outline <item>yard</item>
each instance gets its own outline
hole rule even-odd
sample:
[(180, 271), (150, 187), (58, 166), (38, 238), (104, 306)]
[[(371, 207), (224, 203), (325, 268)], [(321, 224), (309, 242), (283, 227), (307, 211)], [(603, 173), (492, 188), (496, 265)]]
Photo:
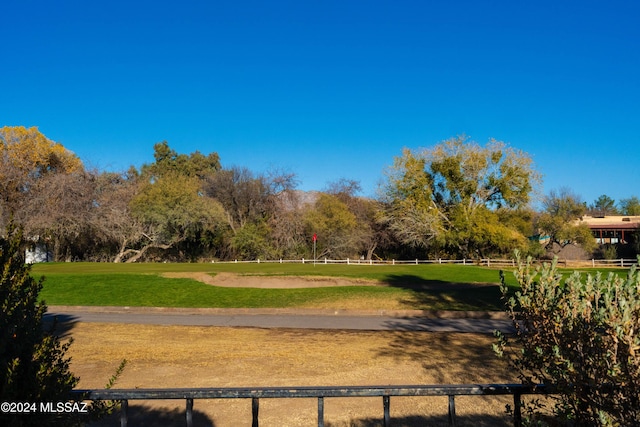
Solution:
[[(234, 328), (77, 323), (65, 325), (65, 336), (75, 339), (68, 353), (72, 358), (70, 369), (81, 378), (79, 388), (102, 388), (123, 358), (129, 363), (116, 387), (126, 388), (293, 386), (485, 383), (508, 383), (516, 380), (503, 363), (493, 355), (491, 348), (494, 338), (488, 335), (414, 332), (365, 332), (285, 329)], [(425, 266), (339, 266), (332, 265), (226, 264), (80, 264), (36, 264), (32, 272), (34, 276), (46, 275), (42, 295), (48, 304), (198, 307), (278, 307), (355, 309), (392, 308), (431, 310), (500, 310), (498, 271), (474, 266), (429, 265)], [(364, 427), (381, 425), (382, 402), (374, 398), (334, 399), (325, 402), (325, 425)], [(447, 425), (447, 398), (394, 398), (391, 402), (391, 415), (395, 426)], [(511, 420), (505, 414), (505, 406), (512, 400), (507, 397), (462, 397), (455, 400), (459, 426), (508, 426)], [(267, 400), (260, 401), (260, 421), (262, 426), (306, 426), (316, 424), (316, 402), (312, 399)], [(223, 427), (250, 424), (251, 401), (195, 401), (196, 425)], [(184, 401), (130, 402), (130, 425), (184, 425)], [(515, 289), (515, 280), (507, 273), (511, 287)], [(117, 425), (115, 418), (103, 425)]]

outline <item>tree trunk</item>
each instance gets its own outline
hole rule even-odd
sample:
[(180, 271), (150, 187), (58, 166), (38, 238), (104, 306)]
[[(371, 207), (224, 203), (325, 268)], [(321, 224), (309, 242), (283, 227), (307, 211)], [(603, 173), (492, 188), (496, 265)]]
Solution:
[(151, 244), (143, 247), (142, 249), (134, 251), (135, 255), (125, 261), (125, 263), (133, 263), (138, 261), (149, 249), (153, 248), (157, 248), (165, 250), (170, 248), (174, 245), (175, 241), (174, 243), (166, 244)]
[(368, 248), (367, 253), (366, 259), (369, 260), (371, 260), (374, 252), (377, 247), (377, 243), (374, 243), (373, 245)]

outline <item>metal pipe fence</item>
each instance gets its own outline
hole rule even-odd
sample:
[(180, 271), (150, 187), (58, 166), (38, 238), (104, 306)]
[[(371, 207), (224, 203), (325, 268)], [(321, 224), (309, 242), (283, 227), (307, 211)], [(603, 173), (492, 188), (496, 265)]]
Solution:
[(252, 427), (259, 427), (259, 417), (260, 399), (305, 398), (317, 398), (317, 427), (324, 427), (324, 398), (381, 397), (383, 426), (388, 427), (392, 425), (390, 415), (391, 397), (404, 396), (448, 396), (448, 426), (456, 427), (456, 415), (455, 400), (456, 396), (482, 396), (513, 395), (514, 427), (522, 426), (521, 401), (522, 395), (537, 394), (550, 394), (551, 390), (543, 385), (529, 386), (518, 384), (478, 384), (462, 385), (419, 385), (324, 387), (267, 387), (245, 388), (195, 388), (173, 389), (109, 389), (73, 390), (73, 397), (79, 400), (105, 400), (121, 402), (120, 421), (121, 427), (128, 427), (128, 401), (133, 400), (169, 400), (174, 399), (185, 400), (185, 422), (187, 427), (193, 427), (193, 415), (194, 399), (252, 399)]

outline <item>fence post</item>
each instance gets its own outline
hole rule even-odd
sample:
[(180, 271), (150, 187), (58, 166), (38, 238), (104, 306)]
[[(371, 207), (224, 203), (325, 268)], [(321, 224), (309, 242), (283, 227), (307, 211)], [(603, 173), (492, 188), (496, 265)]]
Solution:
[(455, 396), (453, 395), (449, 395), (448, 398), (448, 416), (449, 426), (454, 427), (455, 427), (456, 423), (455, 401)]
[(521, 394), (516, 391), (515, 393), (514, 391), (514, 427), (520, 427), (522, 426), (521, 405)]
[(123, 427), (127, 427), (128, 419), (128, 414), (127, 416), (128, 408), (128, 400), (125, 399), (121, 401), (121, 405), (120, 426)]
[(324, 427), (324, 398), (322, 397), (318, 397), (318, 427)]
[(187, 398), (186, 401), (186, 423), (187, 427), (192, 427), (193, 425), (193, 406), (194, 402), (193, 398)]
[(259, 399), (255, 397), (253, 398), (252, 399), (252, 427), (259, 427), (258, 414), (259, 416)]
[(384, 417), (383, 426), (385, 427), (389, 427), (390, 425), (390, 396), (383, 396), (383, 411)]
[(306, 263), (305, 262), (305, 260), (303, 257), (302, 259), (302, 264)]

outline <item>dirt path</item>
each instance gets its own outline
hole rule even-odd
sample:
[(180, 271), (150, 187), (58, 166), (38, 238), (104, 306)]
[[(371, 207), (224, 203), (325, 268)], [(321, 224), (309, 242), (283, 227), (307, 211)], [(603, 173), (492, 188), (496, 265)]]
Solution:
[[(122, 359), (126, 358), (129, 363), (116, 387), (122, 388), (293, 386), (468, 383), (509, 382), (515, 380), (491, 352), (492, 337), (487, 335), (410, 332), (366, 332), (278, 329), (92, 324), (77, 323), (68, 333), (75, 339), (68, 354), (72, 357), (71, 370), (81, 377), (80, 388), (101, 388)], [(314, 399), (261, 400), (260, 426), (308, 426), (317, 424), (317, 403)], [(381, 418), (382, 406), (378, 399), (327, 399), (325, 406), (325, 426), (375, 426)], [(391, 414), (397, 425), (446, 425), (447, 398), (393, 398), (391, 404)], [(507, 426), (509, 420), (503, 414), (508, 398), (486, 397), (461, 397), (456, 400), (459, 426)], [(251, 424), (251, 401), (196, 401), (195, 405), (197, 425), (221, 427)], [(130, 403), (132, 416), (129, 425), (184, 425), (184, 401)]]

